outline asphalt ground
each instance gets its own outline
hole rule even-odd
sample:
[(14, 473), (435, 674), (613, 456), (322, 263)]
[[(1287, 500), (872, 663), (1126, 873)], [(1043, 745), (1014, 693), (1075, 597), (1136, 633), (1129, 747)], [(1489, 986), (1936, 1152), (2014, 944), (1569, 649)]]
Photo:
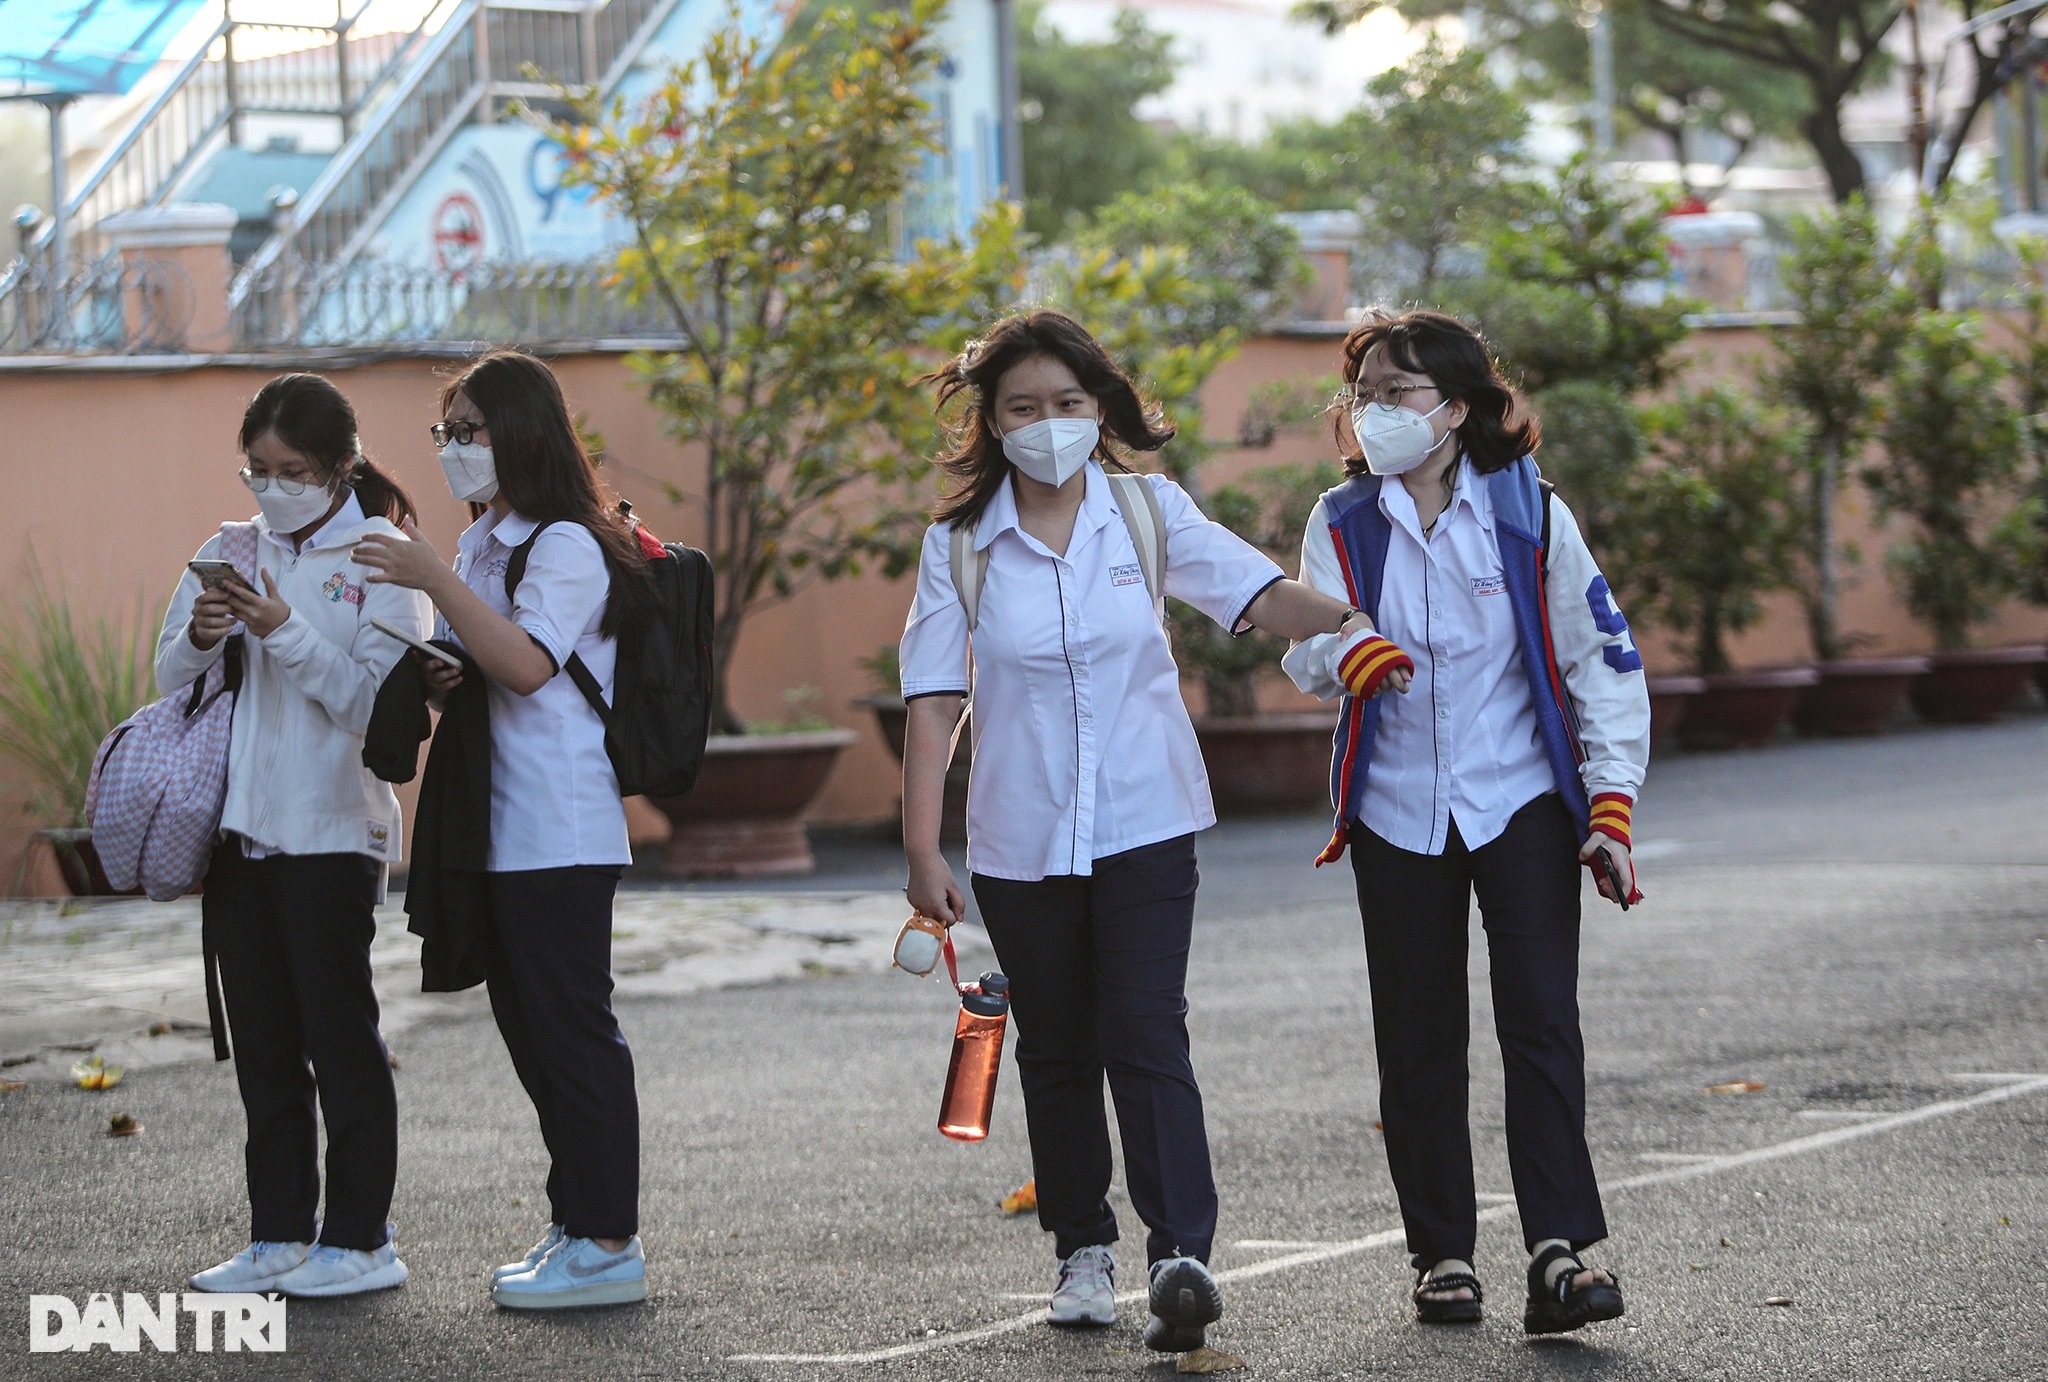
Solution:
[[(1190, 1003), (1223, 1210), (1216, 1254), (1227, 1310), (1210, 1341), (1272, 1378), (2048, 1378), (2048, 717), (2036, 712), (2001, 725), (1658, 761), (1636, 818), (1647, 904), (1625, 915), (1588, 894), (1581, 995), (1589, 1057), (1589, 1135), (1614, 1234), (1590, 1256), (1621, 1274), (1627, 1318), (1546, 1341), (1521, 1336), (1522, 1239), (1506, 1196), (1499, 1058), (1491, 1039), (1483, 942), (1474, 923), (1471, 1060), (1486, 1321), (1435, 1330), (1412, 1324), (1398, 1216), (1377, 1136), (1370, 1008), (1348, 869), (1308, 867), (1328, 828), (1320, 816), (1233, 823), (1206, 834)], [(39, 1083), (0, 1102), (0, 1376), (979, 1378), (1166, 1377), (1173, 1364), (1142, 1349), (1143, 1308), (1132, 1291), (1114, 1328), (1062, 1333), (1039, 1322), (1054, 1266), (1048, 1237), (994, 1203), (1030, 1171), (1013, 1070), (1006, 1070), (989, 1141), (957, 1146), (933, 1130), (952, 1014), (942, 988), (868, 973), (620, 1002), (639, 1066), (650, 1299), (642, 1306), (531, 1317), (494, 1310), (485, 1275), (539, 1235), (544, 1164), (537, 1131), (487, 1017), (420, 1024), (403, 1038), (398, 1242), (412, 1281), (378, 1296), (291, 1304), (284, 1354), (170, 1354), (29, 1354), (27, 1296), (168, 1291), (245, 1240), (240, 1113), (229, 1067), (193, 1063), (139, 1072), (110, 1096)], [(894, 868), (884, 848), (839, 841), (817, 886), (869, 885)], [(1142, 1283), (1142, 1232), (1120, 1195), (1127, 1288)], [(147, 1126), (132, 1140), (100, 1136), (116, 1105)], [(1746, 1079), (1761, 1090), (1715, 1095), (1707, 1087)]]

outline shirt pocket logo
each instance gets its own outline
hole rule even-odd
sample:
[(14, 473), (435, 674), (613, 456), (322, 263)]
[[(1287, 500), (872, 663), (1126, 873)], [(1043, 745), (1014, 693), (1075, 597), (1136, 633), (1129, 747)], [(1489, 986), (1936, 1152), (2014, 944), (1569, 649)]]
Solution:
[(1144, 583), (1143, 570), (1139, 563), (1111, 566), (1110, 573), (1112, 586), (1117, 587)]
[(1504, 594), (1506, 590), (1505, 575), (1499, 573), (1485, 576), (1471, 578), (1471, 595), (1475, 598)]
[(349, 603), (360, 608), (364, 602), (364, 590), (361, 584), (349, 582), (344, 572), (336, 572), (322, 585), (322, 590), (331, 601), (337, 603)]

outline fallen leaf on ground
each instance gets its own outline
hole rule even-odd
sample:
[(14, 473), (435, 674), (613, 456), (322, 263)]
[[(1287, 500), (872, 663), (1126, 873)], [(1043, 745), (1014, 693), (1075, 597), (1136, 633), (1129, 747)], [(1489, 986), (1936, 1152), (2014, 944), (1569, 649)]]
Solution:
[(1761, 1081), (1744, 1079), (1709, 1085), (1704, 1088), (1704, 1092), (1711, 1094), (1739, 1094), (1763, 1091), (1767, 1086)]
[(1205, 1346), (1191, 1352), (1181, 1355), (1176, 1364), (1176, 1372), (1182, 1374), (1209, 1374), (1243, 1369), (1249, 1366), (1242, 1358)]
[(169, 1034), (173, 1030), (171, 1022), (165, 1021), (159, 1021), (150, 1025), (148, 1029), (148, 1035), (152, 1037), (158, 1037)]
[(119, 1113), (112, 1116), (106, 1135), (110, 1137), (126, 1137), (138, 1135), (143, 1131), (143, 1125), (132, 1116), (124, 1113)]
[(1779, 1307), (1787, 1307), (1794, 1304), (1794, 1298), (1786, 1296), (1774, 1296), (1766, 1298), (1762, 1303), (1766, 1306)]
[(12, 1093), (26, 1088), (27, 1081), (0, 1078), (0, 1093)]
[(1720, 1245), (1725, 1248), (1732, 1248), (1736, 1247), (1735, 1242), (1730, 1237), (1723, 1236), (1720, 1241)]
[(1376, 1120), (1373, 1126), (1374, 1126), (1375, 1130), (1384, 1133), (1384, 1126), (1383, 1121)]
[(386, 1049), (387, 1061), (390, 1069), (396, 1071), (400, 1069), (400, 1062), (397, 1053), (387, 1045)]
[(1711, 1269), (1710, 1264), (1694, 1262), (1689, 1262), (1687, 1265), (1691, 1271), (1696, 1272), (1706, 1271)]
[(1034, 1177), (1003, 1198), (999, 1203), (1003, 1213), (1014, 1215), (1037, 1209), (1038, 1201)]
[(123, 1067), (106, 1065), (102, 1057), (95, 1055), (85, 1061), (74, 1064), (71, 1068), (71, 1074), (81, 1089), (101, 1091), (110, 1089), (119, 1084), (125, 1071)]

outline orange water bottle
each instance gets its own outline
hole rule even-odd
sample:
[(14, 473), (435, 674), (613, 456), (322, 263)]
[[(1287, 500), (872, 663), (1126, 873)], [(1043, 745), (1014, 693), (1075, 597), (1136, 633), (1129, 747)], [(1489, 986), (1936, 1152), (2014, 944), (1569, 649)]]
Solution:
[(980, 1141), (988, 1134), (1009, 1008), (1008, 979), (999, 973), (983, 973), (978, 983), (961, 985), (961, 1006), (938, 1126), (943, 1135), (960, 1141)]

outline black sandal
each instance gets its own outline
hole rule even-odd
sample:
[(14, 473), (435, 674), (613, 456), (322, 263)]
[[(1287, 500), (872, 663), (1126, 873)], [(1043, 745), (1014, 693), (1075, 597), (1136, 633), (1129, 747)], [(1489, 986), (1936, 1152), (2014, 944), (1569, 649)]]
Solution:
[[(1424, 1324), (1453, 1324), (1478, 1322), (1482, 1317), (1483, 1290), (1475, 1274), (1456, 1272), (1431, 1277), (1426, 1270), (1418, 1270), (1416, 1284), (1412, 1293), (1417, 1322)], [(1472, 1292), (1472, 1299), (1439, 1298), (1439, 1293), (1448, 1293), (1467, 1288)]]
[[(1540, 1335), (1569, 1332), (1593, 1322), (1615, 1319), (1625, 1314), (1617, 1276), (1611, 1269), (1589, 1269), (1571, 1249), (1554, 1244), (1532, 1259), (1529, 1269), (1529, 1294), (1524, 1317), (1525, 1334)], [(1553, 1286), (1545, 1287), (1546, 1267), (1558, 1259), (1569, 1259), (1573, 1269), (1559, 1273)], [(1579, 1271), (1598, 1270), (1609, 1279), (1580, 1286), (1572, 1284)]]

